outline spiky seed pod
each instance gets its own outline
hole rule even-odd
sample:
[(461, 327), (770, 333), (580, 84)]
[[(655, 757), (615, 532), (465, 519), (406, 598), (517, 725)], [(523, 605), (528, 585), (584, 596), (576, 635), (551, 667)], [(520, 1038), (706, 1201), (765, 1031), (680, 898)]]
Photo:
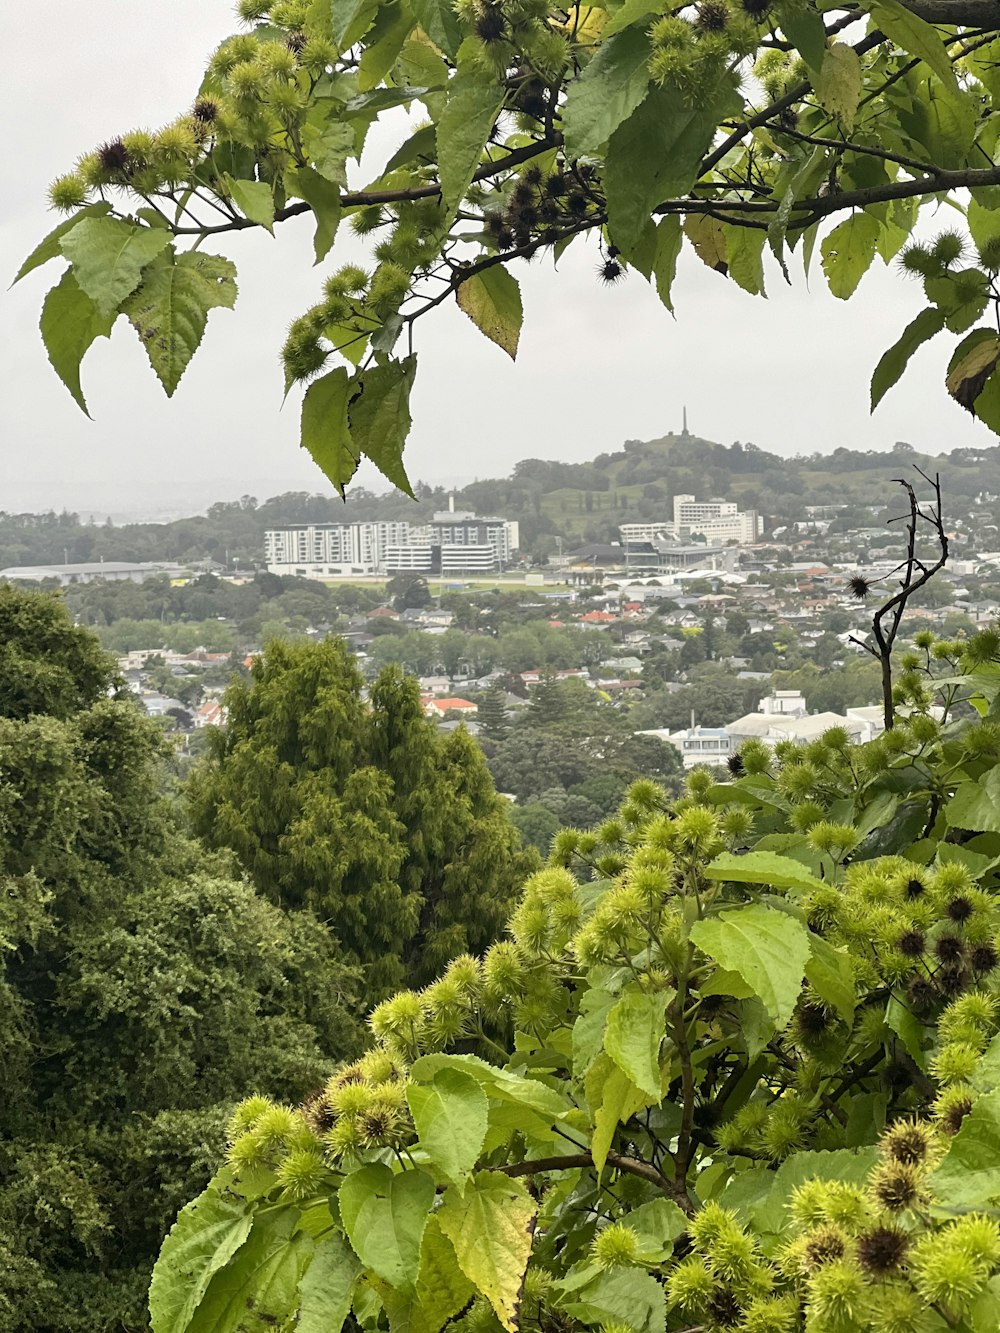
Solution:
[(199, 98), (193, 103), (192, 114), (195, 119), (204, 124), (209, 125), (213, 124), (217, 121), (219, 114), (219, 105), (213, 98), (204, 96)]
[(741, 6), (744, 12), (748, 17), (756, 22), (760, 22), (766, 15), (770, 7), (770, 0), (741, 0)]
[(51, 206), (56, 210), (66, 212), (71, 211), (85, 204), (87, 197), (87, 183), (78, 175), (74, 173), (59, 178), (50, 185), (48, 193)]
[(505, 251), (510, 249), (514, 246), (515, 238), (509, 228), (505, 227), (497, 233), (496, 240), (498, 249)]
[(734, 1328), (741, 1322), (743, 1310), (734, 1292), (727, 1286), (716, 1290), (709, 1301), (708, 1308), (711, 1317), (717, 1326), (721, 1328)]
[(906, 1256), (910, 1241), (906, 1233), (892, 1226), (878, 1226), (858, 1237), (856, 1244), (858, 1261), (862, 1268), (872, 1277), (883, 1278), (897, 1272)]
[(625, 277), (625, 270), (616, 260), (609, 258), (598, 265), (597, 272), (602, 283), (610, 286), (616, 284)]
[(638, 1261), (641, 1249), (638, 1233), (631, 1227), (621, 1222), (610, 1224), (597, 1233), (593, 1243), (592, 1252), (594, 1260), (604, 1268), (625, 1267), (634, 1265)]
[(847, 1250), (847, 1238), (839, 1227), (827, 1224), (817, 1227), (803, 1238), (803, 1256), (810, 1271), (814, 1271), (826, 1264), (843, 1258)]
[(912, 1208), (922, 1200), (924, 1193), (920, 1176), (914, 1166), (907, 1166), (897, 1162), (887, 1162), (874, 1173), (871, 1182), (872, 1194), (880, 1206), (890, 1212), (901, 1212)]
[(930, 1128), (921, 1121), (898, 1121), (883, 1137), (881, 1144), (882, 1151), (887, 1158), (908, 1166), (915, 1166), (927, 1160), (933, 1148), (933, 1137)]
[(526, 180), (522, 179), (514, 188), (512, 192), (512, 206), (519, 209), (526, 205), (532, 204), (535, 198), (535, 190)]
[(868, 579), (861, 575), (856, 575), (849, 578), (847, 587), (850, 594), (856, 600), (863, 601), (868, 597), (872, 590), (872, 586)]
[(970, 951), (969, 960), (973, 971), (978, 975), (983, 975), (994, 970), (1000, 961), (997, 950), (992, 942), (987, 941), (976, 945)]
[(119, 175), (124, 174), (129, 164), (129, 154), (122, 140), (118, 138), (105, 143), (98, 148), (97, 155), (103, 170), (110, 175)]
[(290, 1153), (278, 1166), (276, 1172), (277, 1182), (282, 1186), (286, 1196), (292, 1201), (301, 1201), (318, 1192), (325, 1174), (325, 1164), (319, 1153), (307, 1150), (299, 1150)]
[(703, 0), (697, 7), (695, 25), (700, 31), (714, 33), (724, 32), (729, 22), (730, 16), (729, 7), (725, 0)]
[(589, 202), (587, 198), (583, 193), (577, 192), (572, 192), (567, 196), (566, 206), (569, 213), (573, 216), (578, 217), (582, 217), (587, 213), (589, 206)]
[(925, 942), (925, 936), (921, 930), (912, 929), (904, 932), (900, 937), (897, 943), (897, 947), (904, 956), (911, 959), (920, 957), (924, 950)]
[(800, 1033), (808, 1039), (814, 1039), (822, 1035), (829, 1027), (829, 1016), (824, 1006), (816, 1003), (804, 1002), (799, 1005), (796, 1014), (796, 1021)]
[(942, 996), (951, 999), (962, 994), (968, 983), (967, 975), (961, 965), (942, 968), (936, 975), (936, 981)]
[(523, 174), (523, 179), (526, 184), (532, 187), (537, 187), (541, 184), (542, 178), (542, 172), (537, 164), (530, 164)]
[(961, 924), (968, 920), (973, 913), (974, 909), (973, 905), (969, 899), (963, 895), (957, 895), (947, 904), (946, 911), (949, 918), (957, 924)]
[(300, 31), (289, 33), (285, 39), (285, 43), (289, 51), (296, 57), (300, 57), (308, 44), (308, 39), (304, 33)]
[(906, 897), (911, 900), (921, 896), (925, 891), (926, 886), (919, 878), (913, 877), (908, 880), (905, 891)]
[(506, 31), (506, 24), (502, 11), (498, 6), (488, 5), (483, 10), (475, 22), (475, 31), (478, 38), (486, 45), (490, 45), (502, 40)]
[(739, 752), (730, 755), (727, 760), (727, 766), (731, 774), (738, 777), (743, 775), (745, 771), (743, 758)]
[(941, 964), (952, 964), (958, 962), (963, 957), (963, 948), (962, 941), (954, 935), (948, 934), (940, 936), (934, 946), (934, 951)]
[(955, 1085), (944, 1090), (934, 1106), (941, 1126), (945, 1133), (952, 1136), (958, 1133), (966, 1117), (972, 1109), (974, 1100), (971, 1090), (960, 1085)]
[(554, 198), (559, 198), (565, 195), (567, 191), (567, 185), (564, 177), (559, 171), (546, 179), (544, 187), (545, 193)]

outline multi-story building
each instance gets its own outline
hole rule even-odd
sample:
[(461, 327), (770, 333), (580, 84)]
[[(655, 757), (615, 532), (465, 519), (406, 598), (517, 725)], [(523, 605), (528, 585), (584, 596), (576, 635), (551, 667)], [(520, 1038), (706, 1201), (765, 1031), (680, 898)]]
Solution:
[(720, 546), (731, 544), (750, 545), (756, 542), (763, 532), (763, 519), (755, 510), (740, 511), (735, 502), (716, 500), (700, 502), (692, 495), (677, 495), (673, 503), (673, 519), (622, 525), (620, 530), (623, 542), (628, 546), (643, 543), (680, 543), (689, 541), (692, 536), (701, 536), (710, 544)]
[(312, 577), (325, 577), (408, 572), (435, 574), (463, 574), (500, 572), (511, 560), (519, 541), (518, 524), (498, 517), (480, 517), (470, 513), (449, 511), (435, 514), (429, 523), (417, 526), (405, 521), (307, 525), (265, 532), (265, 564), (271, 573)]

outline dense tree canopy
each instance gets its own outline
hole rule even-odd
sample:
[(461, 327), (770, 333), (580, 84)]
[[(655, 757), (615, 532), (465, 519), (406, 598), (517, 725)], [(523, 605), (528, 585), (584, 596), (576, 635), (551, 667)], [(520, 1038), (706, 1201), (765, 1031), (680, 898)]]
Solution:
[(532, 856), (523, 852), (478, 748), (464, 730), (441, 738), (423, 714), (417, 684), (394, 667), (383, 669), (364, 702), (359, 671), (342, 641), (331, 638), (316, 644), (273, 644), (254, 662), (248, 681), (234, 681), (226, 695), (227, 726), (213, 737), (213, 755), (191, 780), (190, 799), (195, 828), (211, 845), (232, 848), (261, 891), (286, 907), (309, 907), (327, 922), (352, 957), (365, 964), (366, 992), (373, 999), (404, 979), (425, 980), (450, 958), (470, 948), (481, 948), (498, 933)]
[[(881, 360), (872, 382), (873, 407), (900, 376), (912, 351), (937, 334), (963, 335), (948, 366), (947, 389), (989, 425), (1000, 426), (1000, 340), (988, 317), (1000, 264), (997, 44), (1000, 22), (994, 0), (698, 0), (675, 7), (658, 0), (611, 0), (567, 7), (531, 0), (240, 0), (245, 31), (223, 42), (177, 120), (154, 133), (126, 130), (90, 151), (51, 188), (51, 204), (67, 216), (24, 263), (21, 274), (59, 256), (70, 264), (44, 303), (41, 328), (53, 365), (81, 406), (80, 361), (122, 314), (133, 325), (167, 394), (173, 393), (214, 309), (236, 303), (235, 265), (210, 248), (228, 233), (311, 215), (317, 263), (326, 259), (342, 221), (371, 242), (371, 263), (333, 269), (287, 336), (283, 351), (286, 385), (305, 384), (301, 440), (338, 488), (349, 482), (363, 454), (403, 491), (410, 489), (400, 456), (409, 425), (418, 321), (452, 298), (485, 335), (514, 356), (523, 319), (516, 262), (595, 234), (603, 279), (613, 283), (629, 268), (649, 279), (669, 308), (674, 271), (683, 249), (751, 293), (763, 293), (765, 247), (786, 274), (794, 256), (808, 268), (816, 250), (831, 292), (846, 300), (874, 260), (896, 257), (924, 287), (928, 304)], [(360, 157), (369, 128), (385, 118), (398, 127), (399, 145), (365, 189), (347, 189), (347, 162)], [(946, 198), (964, 213), (971, 239), (952, 229), (916, 245), (910, 239), (920, 209)]]
[(249, 1082), (283, 1096), (305, 1096), (359, 1041), (351, 994), (358, 980), (338, 959), (330, 934), (311, 914), (279, 910), (233, 876), (225, 858), (206, 853), (179, 835), (162, 795), (162, 739), (129, 698), (113, 694), (112, 667), (90, 633), (74, 628), (58, 598), (0, 587), (0, 1066), (0, 1329), (5, 1333), (118, 1333), (145, 1328), (144, 1293), (162, 1230), (182, 1200), (209, 1177), (230, 1107)]

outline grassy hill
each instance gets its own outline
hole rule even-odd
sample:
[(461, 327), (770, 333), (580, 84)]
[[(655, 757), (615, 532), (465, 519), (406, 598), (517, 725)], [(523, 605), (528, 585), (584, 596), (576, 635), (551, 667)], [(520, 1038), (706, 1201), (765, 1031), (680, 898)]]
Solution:
[[(808, 506), (849, 505), (845, 520), (858, 524), (882, 522), (884, 508), (896, 506), (894, 477), (913, 475), (912, 465), (941, 474), (948, 518), (963, 516), (981, 492), (1000, 496), (1000, 447), (961, 449), (937, 456), (918, 453), (903, 443), (887, 454), (838, 448), (832, 455), (812, 454), (785, 459), (747, 442), (728, 446), (689, 435), (672, 433), (651, 441), (627, 441), (621, 449), (578, 464), (527, 458), (516, 465), (510, 477), (477, 481), (454, 494), (457, 507), (519, 520), (523, 549), (531, 554), (555, 551), (558, 537), (566, 549), (585, 540), (614, 540), (621, 522), (670, 519), (675, 494), (732, 499), (765, 515), (769, 527), (805, 518)], [(447, 507), (448, 491), (417, 484), (418, 505), (400, 493), (379, 495), (363, 490), (349, 491), (347, 503), (308, 493), (288, 493), (259, 504), (250, 498), (214, 505), (206, 515), (165, 524), (87, 525), (71, 514), (0, 515), (0, 567), (62, 561), (65, 553), (70, 561), (226, 558), (248, 565), (261, 559), (265, 528), (296, 523), (395, 518), (425, 522), (435, 510)]]

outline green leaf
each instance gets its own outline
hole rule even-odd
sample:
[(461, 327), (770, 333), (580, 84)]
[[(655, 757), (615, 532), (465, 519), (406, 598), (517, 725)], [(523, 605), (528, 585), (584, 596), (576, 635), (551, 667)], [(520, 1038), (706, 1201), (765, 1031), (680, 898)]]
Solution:
[(339, 1333), (350, 1311), (352, 1288), (360, 1269), (359, 1261), (339, 1232), (329, 1232), (317, 1245), (312, 1259), (300, 1285), (298, 1318), (295, 1327), (296, 1333)]
[(582, 1077), (603, 1047), (603, 1039), (608, 1013), (617, 1001), (617, 997), (602, 989), (592, 988), (583, 992), (580, 1004), (580, 1013), (573, 1027), (573, 1072), (576, 1077)]
[(573, 1300), (565, 1305), (567, 1313), (586, 1325), (626, 1327), (638, 1333), (664, 1333), (666, 1319), (665, 1290), (651, 1274), (632, 1268), (620, 1268), (601, 1272), (573, 1293)]
[(977, 1099), (952, 1140), (947, 1153), (931, 1177), (929, 1183), (938, 1201), (952, 1207), (971, 1208), (1000, 1197), (1000, 1088)]
[(358, 88), (364, 93), (378, 87), (394, 64), (410, 34), (414, 30), (416, 21), (409, 6), (398, 0), (394, 3), (381, 5), (378, 9), (375, 22), (368, 34), (358, 67)]
[(602, 42), (595, 55), (579, 77), (569, 84), (563, 115), (564, 134), (567, 154), (571, 159), (598, 152), (618, 127), (624, 123), (645, 98), (650, 82), (648, 67), (651, 43), (642, 28), (630, 28)]
[(348, 418), (351, 435), (359, 451), (369, 458), (386, 478), (401, 491), (413, 498), (413, 493), (402, 463), (402, 452), (410, 427), (409, 398), (416, 370), (416, 356), (410, 356), (402, 361), (393, 361), (369, 368), (354, 378), (355, 394), (348, 406)]
[(410, 7), (422, 29), (435, 45), (449, 58), (454, 59), (463, 38), (463, 31), (453, 4), (448, 0), (409, 0)]
[(766, 231), (754, 228), (729, 225), (726, 229), (726, 248), (729, 276), (743, 289), (753, 295), (765, 295), (762, 253), (767, 237)]
[(420, 158), (433, 159), (436, 153), (436, 127), (432, 124), (428, 124), (415, 131), (396, 151), (386, 164), (383, 174), (389, 174), (398, 167)]
[(986, 207), (974, 197), (970, 201), (967, 211), (967, 219), (970, 233), (977, 247), (980, 251), (1000, 238), (1000, 211)]
[(303, 132), (303, 144), (311, 160), (313, 169), (327, 181), (341, 188), (347, 187), (346, 164), (348, 158), (353, 155), (355, 147), (355, 127), (349, 122), (331, 118), (326, 124), (319, 126), (306, 126)]
[(226, 1266), (215, 1273), (187, 1328), (187, 1333), (243, 1333), (247, 1328), (248, 1311), (252, 1310), (256, 1329), (282, 1327), (295, 1311), (298, 1301), (298, 1284), (314, 1247), (313, 1239), (304, 1233), (293, 1234), (295, 1214), (291, 1209), (278, 1212), (260, 1212), (256, 1217), (249, 1237)]
[(248, 220), (265, 228), (273, 235), (273, 228), (275, 213), (272, 187), (267, 182), (237, 179), (226, 174), (223, 178), (232, 200)]
[(625, 0), (624, 4), (616, 11), (601, 31), (601, 37), (605, 41), (621, 31), (634, 25), (649, 26), (643, 22), (650, 15), (658, 15), (663, 12), (664, 7), (663, 0)]
[(891, 998), (886, 1008), (886, 1024), (900, 1039), (904, 1047), (920, 1068), (926, 1066), (926, 1054), (923, 1049), (924, 1029), (911, 1010), (895, 998)]
[(866, 213), (857, 213), (839, 225), (822, 240), (820, 247), (823, 267), (831, 293), (839, 299), (848, 299), (855, 291), (863, 275), (869, 268), (874, 258), (881, 225), (875, 217)]
[(197, 1198), (183, 1208), (163, 1244), (153, 1272), (149, 1295), (149, 1306), (154, 1333), (184, 1333), (200, 1303), (214, 1274), (225, 1266), (249, 1237), (253, 1220), (251, 1205), (228, 1189), (229, 1173), (224, 1171)]
[(994, 330), (987, 328), (977, 328), (968, 334), (956, 347), (950, 359), (945, 380), (947, 391), (959, 404), (971, 412), (984, 387), (992, 374), (1000, 357), (1000, 340)]
[(73, 274), (80, 287), (94, 302), (100, 314), (108, 315), (115, 311), (140, 283), (143, 269), (169, 245), (169, 233), (163, 230), (133, 225), (109, 217), (88, 217), (60, 238), (60, 247), (73, 267)]
[(653, 276), (660, 301), (668, 310), (673, 311), (671, 290), (676, 271), (677, 262), (683, 243), (683, 234), (679, 216), (675, 214), (664, 217), (656, 227), (656, 250), (653, 265)]
[(834, 115), (846, 129), (851, 127), (859, 105), (863, 84), (863, 73), (860, 59), (853, 48), (842, 42), (834, 42), (826, 49), (815, 87), (818, 100), (824, 109)]
[(462, 1272), (489, 1301), (503, 1327), (515, 1333), (522, 1283), (531, 1251), (536, 1205), (521, 1182), (493, 1172), (485, 1171), (477, 1174), (463, 1196), (449, 1187), (437, 1217), (442, 1231), (452, 1243)]
[(798, 51), (812, 73), (817, 73), (824, 64), (827, 51), (827, 34), (821, 17), (815, 8), (797, 5), (793, 3), (779, 3), (775, 9), (781, 30)]
[(448, 212), (455, 210), (467, 191), (480, 161), (482, 153), (505, 99), (505, 90), (492, 83), (484, 83), (465, 75), (459, 75), (449, 83), (445, 105), (438, 122), (437, 135), (437, 150), (443, 203)]
[(706, 214), (689, 214), (684, 220), (683, 229), (697, 255), (705, 265), (713, 271), (725, 274), (728, 270), (727, 257), (726, 228), (721, 221)]
[(438, 1071), (430, 1084), (410, 1083), (406, 1095), (420, 1143), (443, 1176), (461, 1189), (475, 1166), (483, 1147), (488, 1123), (488, 1102), (482, 1087), (472, 1075), (457, 1069), (447, 1067)]
[(810, 933), (811, 956), (805, 966), (805, 977), (823, 1001), (832, 1007), (848, 1025), (852, 1024), (857, 1003), (854, 973), (849, 957), (820, 936)]
[(501, 263), (495, 265), (463, 281), (457, 290), (456, 297), (459, 306), (485, 335), (515, 360), (523, 317), (520, 288), (517, 281)]
[(122, 309), (137, 332), (153, 368), (169, 397), (173, 394), (191, 358), (203, 339), (209, 310), (219, 307), (233, 309), (237, 294), (235, 265), (227, 259), (197, 250), (176, 255), (171, 247), (144, 269), (141, 285), (123, 304)]
[(660, 1048), (665, 1036), (665, 1010), (675, 991), (649, 992), (626, 990), (609, 1013), (605, 1032), (604, 1049), (621, 1071), (642, 1091), (654, 1100), (659, 1100), (661, 1093)]
[(405, 1291), (414, 1289), (419, 1268), (421, 1240), (435, 1196), (434, 1178), (422, 1170), (405, 1170), (395, 1174), (385, 1164), (370, 1164), (346, 1177), (339, 1190), (340, 1214), (351, 1245), (363, 1264), (395, 1287)]
[[(625, 1123), (636, 1111), (650, 1102), (649, 1096), (637, 1088), (607, 1054), (602, 1053), (588, 1071), (585, 1080), (587, 1098), (592, 1110), (594, 1125), (591, 1146), (591, 1155), (598, 1175), (602, 1172), (619, 1124)], [(652, 1100), (660, 1101), (659, 1090)]]
[(420, 1057), (410, 1068), (410, 1078), (420, 1081), (432, 1080), (441, 1068), (456, 1068), (469, 1072), (484, 1088), (488, 1096), (526, 1106), (552, 1119), (562, 1118), (571, 1111), (572, 1105), (565, 1096), (536, 1079), (523, 1077), (492, 1065), (474, 1055), (448, 1055), (435, 1053)]
[(329, 11), (332, 22), (332, 33), (337, 46), (342, 50), (346, 50), (357, 42), (368, 30), (373, 22), (379, 6), (379, 0), (331, 0)]
[(356, 471), (359, 462), (348, 424), (348, 401), (350, 382), (347, 368), (339, 367), (309, 384), (303, 400), (301, 418), (301, 443), (343, 497), (345, 487)]
[(728, 85), (722, 86), (714, 102), (694, 108), (679, 90), (666, 84), (652, 88), (631, 115), (614, 131), (608, 142), (604, 178), (610, 231), (615, 243), (627, 254), (638, 244), (652, 209), (663, 200), (689, 191), (703, 156), (712, 141), (720, 118), (737, 112), (743, 103)]
[(878, 27), (906, 53), (922, 60), (936, 75), (950, 99), (958, 104), (964, 96), (959, 86), (947, 49), (935, 27), (908, 10), (897, 0), (862, 0), (862, 7), (870, 12)]
[(80, 380), (80, 367), (84, 355), (97, 338), (110, 336), (117, 313), (101, 314), (92, 300), (80, 288), (71, 269), (67, 269), (58, 285), (49, 292), (44, 301), (40, 322), (40, 332), (51, 364), (82, 410), (89, 415)]
[(672, 1200), (657, 1198), (630, 1211), (621, 1219), (639, 1235), (641, 1257), (644, 1263), (660, 1263), (669, 1257), (673, 1249), (673, 1242), (688, 1229), (688, 1217)]
[(823, 887), (823, 883), (810, 873), (800, 861), (769, 851), (752, 851), (742, 855), (723, 853), (716, 857), (704, 870), (706, 877), (712, 880), (766, 885), (775, 888), (811, 892)]
[(315, 262), (319, 263), (326, 256), (333, 244), (339, 224), (341, 213), (340, 187), (311, 167), (302, 167), (288, 173), (290, 191), (305, 201), (313, 211), (316, 223), (314, 239)]
[(897, 383), (912, 356), (919, 347), (944, 328), (946, 314), (935, 306), (925, 309), (908, 325), (896, 343), (883, 354), (871, 379), (871, 410), (873, 411), (888, 390)]
[(810, 937), (806, 927), (793, 917), (758, 904), (722, 912), (718, 917), (698, 921), (691, 927), (690, 936), (693, 942), (725, 969), (737, 972), (751, 986), (779, 1030), (789, 1022), (800, 992), (806, 965), (811, 954)]
[(425, 1229), (421, 1245), (420, 1266), (414, 1295), (406, 1296), (386, 1287), (380, 1291), (392, 1333), (436, 1333), (466, 1306), (476, 1290), (459, 1268), (453, 1245), (443, 1233), (436, 1217), (431, 1216)]
[(35, 248), (22, 264), (11, 284), (12, 287), (30, 272), (55, 258), (62, 256), (61, 239), (86, 217), (103, 216), (110, 211), (111, 205), (105, 201), (84, 207), (57, 225)]
[(949, 827), (978, 832), (1000, 832), (1000, 764), (990, 769), (975, 782), (959, 782), (954, 795), (945, 807), (944, 814)]
[(976, 398), (974, 405), (974, 414), (995, 433), (1000, 434), (1000, 374), (994, 372), (987, 380), (983, 388)]

